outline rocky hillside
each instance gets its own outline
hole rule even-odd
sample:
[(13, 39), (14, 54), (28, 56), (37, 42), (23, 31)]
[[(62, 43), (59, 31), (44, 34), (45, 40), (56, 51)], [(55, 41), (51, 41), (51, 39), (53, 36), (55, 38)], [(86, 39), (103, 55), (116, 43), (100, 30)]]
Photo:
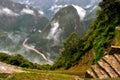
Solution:
[(22, 70), (22, 68), (15, 66), (11, 65), (1, 62), (0, 63), (0, 73), (9, 73), (22, 72), (26, 72)]

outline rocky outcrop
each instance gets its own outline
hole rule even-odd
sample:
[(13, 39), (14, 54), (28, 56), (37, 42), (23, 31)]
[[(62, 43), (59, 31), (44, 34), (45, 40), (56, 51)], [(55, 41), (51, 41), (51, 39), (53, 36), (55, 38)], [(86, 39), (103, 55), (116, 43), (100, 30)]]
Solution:
[(107, 55), (104, 57), (99, 60), (101, 61), (98, 61), (98, 63), (94, 65), (88, 70), (87, 71), (85, 76), (88, 78), (97, 78), (101, 79), (108, 78), (119, 78), (120, 76), (120, 48), (118, 47), (112, 47), (109, 53), (109, 55)]
[(0, 73), (8, 73), (21, 72), (26, 72), (22, 70), (22, 68), (11, 65), (5, 64), (7, 63), (0, 62)]

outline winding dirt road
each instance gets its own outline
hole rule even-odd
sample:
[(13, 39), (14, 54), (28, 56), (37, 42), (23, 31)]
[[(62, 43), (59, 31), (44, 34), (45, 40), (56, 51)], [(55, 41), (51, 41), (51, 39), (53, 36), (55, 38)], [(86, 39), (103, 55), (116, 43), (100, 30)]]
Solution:
[(30, 38), (25, 38), (25, 40), (24, 40), (22, 45), (26, 48), (33, 51), (41, 56), (42, 56), (43, 59), (51, 63), (52, 63), (54, 62), (48, 59), (47, 58), (46, 56), (36, 49), (27, 45), (26, 43), (29, 39)]

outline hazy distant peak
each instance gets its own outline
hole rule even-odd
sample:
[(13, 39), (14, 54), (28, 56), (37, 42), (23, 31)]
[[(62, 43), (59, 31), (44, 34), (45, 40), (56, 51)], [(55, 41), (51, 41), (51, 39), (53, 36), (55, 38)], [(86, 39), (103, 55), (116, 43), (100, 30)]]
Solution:
[(81, 20), (83, 20), (86, 14), (86, 10), (83, 9), (83, 8), (76, 5), (72, 5), (77, 11), (79, 15)]
[(102, 0), (14, 0), (12, 1), (18, 2), (24, 4), (26, 4), (32, 6), (37, 9), (40, 10), (42, 10), (47, 17), (52, 18), (54, 14), (62, 8), (66, 6), (64, 5), (73, 5), (71, 4), (76, 5), (82, 8), (85, 8), (89, 9), (87, 8), (91, 9), (91, 7), (93, 7), (97, 5), (98, 5), (98, 3)]

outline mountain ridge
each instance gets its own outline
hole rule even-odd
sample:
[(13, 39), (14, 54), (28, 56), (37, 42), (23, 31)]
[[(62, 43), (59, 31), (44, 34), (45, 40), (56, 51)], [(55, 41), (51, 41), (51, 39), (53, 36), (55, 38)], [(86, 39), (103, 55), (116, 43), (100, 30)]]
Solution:
[[(93, 63), (94, 64), (98, 62), (96, 61), (98, 61), (105, 55), (104, 53), (109, 50), (111, 44), (113, 39), (114, 39), (115, 34), (115, 30), (116, 26), (118, 26), (120, 25), (119, 21), (120, 23), (120, 17), (119, 19), (120, 13), (119, 15), (120, 10), (117, 8), (120, 7), (120, 2), (117, 0), (113, 1), (109, 0), (105, 0), (104, 2), (104, 0), (99, 4), (100, 8), (98, 11), (96, 20), (90, 25), (90, 28), (85, 36), (82, 38), (74, 33), (73, 33), (68, 37), (67, 38), (64, 42), (64, 44), (63, 42), (64, 48), (60, 51), (61, 55), (58, 59), (53, 66), (53, 69), (61, 68), (62, 67), (66, 69), (68, 69), (73, 66), (75, 66), (75, 64), (78, 64), (78, 61), (81, 60), (82, 56), (84, 56), (88, 52), (92, 50), (92, 53), (90, 54), (94, 54)], [(111, 8), (112, 6), (112, 10)], [(109, 5), (106, 5), (107, 4)]]
[[(0, 0), (1, 4), (0, 2), (0, 26), (1, 30), (0, 35), (0, 41), (1, 41), (0, 45), (1, 51), (6, 51), (10, 53), (17, 53), (22, 55), (31, 61), (35, 62), (35, 58), (34, 57), (32, 58), (28, 57), (28, 56), (30, 53), (34, 55), (36, 54), (33, 52), (31, 52), (23, 47), (22, 44), (22, 43), (26, 37), (31, 37), (29, 36), (34, 35), (34, 32), (38, 32), (38, 36), (40, 33), (40, 32), (42, 29), (49, 21), (43, 14), (39, 13), (39, 11), (32, 7), (24, 4), (21, 4), (13, 2), (10, 0)], [(39, 64), (40, 62), (39, 57), (37, 61)], [(26, 52), (27, 54), (27, 55), (25, 54)]]
[[(12, 0), (19, 3), (26, 4), (33, 6), (33, 7), (38, 9), (39, 10), (43, 11), (47, 17), (51, 19), (54, 15), (52, 14), (54, 14), (59, 10), (64, 7), (66, 6), (64, 5), (75, 5), (83, 8), (84, 9), (90, 8), (89, 9), (91, 8), (91, 11), (94, 7), (94, 6), (98, 4), (101, 0), (86, 0), (88, 1), (82, 0), (74, 0), (76, 1), (68, 0), (57, 0), (59, 1), (55, 0), (50, 0), (52, 1), (47, 0), (41, 1), (43, 0), (26, 0), (28, 1), (21, 0), (17, 1), (19, 0), (15, 1), (17, 0)], [(49, 5), (46, 5), (47, 4)]]

